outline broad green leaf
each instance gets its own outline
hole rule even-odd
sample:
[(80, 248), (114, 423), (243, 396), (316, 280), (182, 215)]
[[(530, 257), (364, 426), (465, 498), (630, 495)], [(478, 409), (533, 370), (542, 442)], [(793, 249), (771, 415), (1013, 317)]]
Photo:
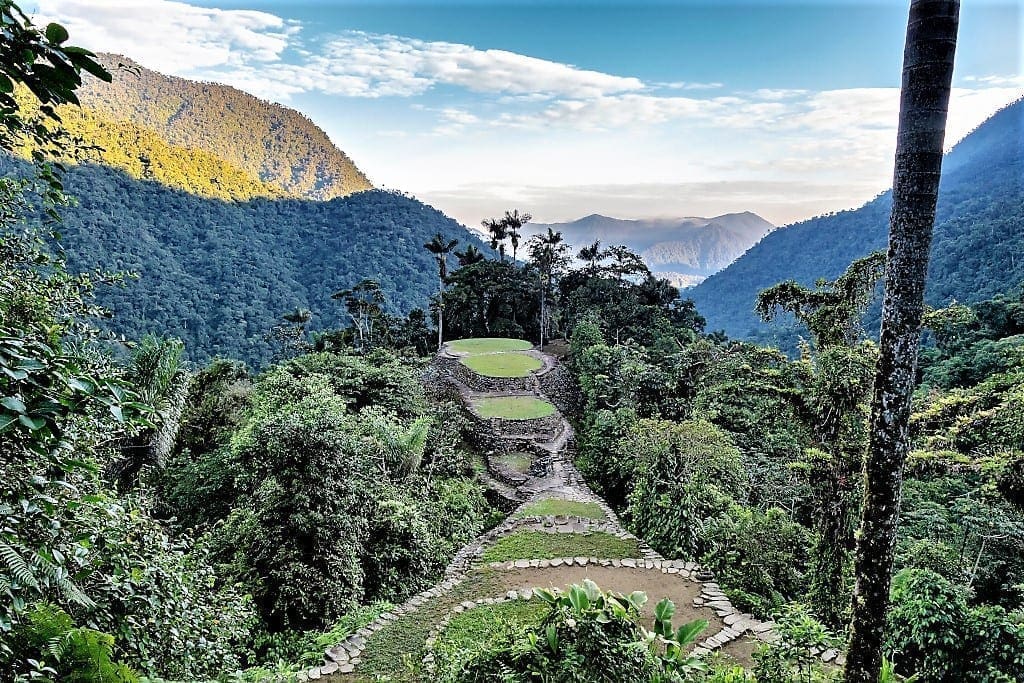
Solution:
[(20, 414), (24, 414), (27, 412), (27, 408), (23, 401), (16, 397), (11, 396), (0, 399), (0, 405), (13, 412)]

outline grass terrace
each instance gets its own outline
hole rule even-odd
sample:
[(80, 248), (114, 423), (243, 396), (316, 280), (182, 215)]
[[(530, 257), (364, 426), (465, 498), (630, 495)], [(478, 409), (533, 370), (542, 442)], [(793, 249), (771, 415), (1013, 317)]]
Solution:
[(530, 350), (534, 346), (529, 342), (524, 340), (505, 338), (472, 338), (448, 342), (448, 348), (453, 352), (469, 354), (482, 354)]
[(535, 458), (532, 454), (524, 452), (515, 452), (506, 454), (493, 456), (491, 458), (492, 462), (499, 463), (518, 473), (524, 474), (528, 474), (531, 466)]
[(636, 558), (641, 556), (641, 552), (636, 541), (632, 539), (621, 539), (611, 534), (600, 532), (585, 534), (551, 533), (531, 531), (521, 531), (500, 538), (491, 546), (485, 550), (481, 558), (482, 562), (496, 562), (527, 558), (534, 559), (550, 559), (564, 557), (595, 557), (603, 559), (613, 559)]
[(516, 352), (503, 352), (490, 354), (470, 355), (462, 358), (460, 362), (478, 374), (486, 376), (503, 378), (524, 377), (543, 367), (542, 361), (530, 355)]
[(518, 511), (514, 516), (518, 517), (541, 516), (575, 516), (595, 520), (606, 520), (606, 515), (598, 504), (590, 502), (549, 498), (529, 504)]
[(476, 413), (484, 418), (498, 418), (516, 420), (538, 419), (552, 415), (555, 411), (554, 405), (547, 401), (530, 396), (502, 396), (480, 398), (473, 401), (473, 407)]

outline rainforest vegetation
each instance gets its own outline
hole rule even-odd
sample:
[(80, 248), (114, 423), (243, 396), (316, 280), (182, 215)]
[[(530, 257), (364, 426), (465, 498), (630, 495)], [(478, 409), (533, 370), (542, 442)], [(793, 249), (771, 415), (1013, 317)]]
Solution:
[[(868, 253), (812, 287), (789, 279), (766, 286), (749, 304), (764, 320), (791, 315), (803, 338), (796, 356), (708, 331), (698, 308), (624, 246), (595, 243), (571, 255), (556, 231), (518, 243), (523, 214), (487, 221), (492, 250), (421, 223), (408, 233), (430, 270), (412, 285), (430, 295), (430, 310), (398, 314), (387, 302), (387, 285), (360, 270), (323, 282), (317, 299), (282, 297), (258, 313), (268, 330), (234, 328), (196, 354), (183, 330), (114, 337), (99, 296), (125, 280), (124, 262), (88, 270), (55, 234), (75, 183), (40, 152), (27, 172), (0, 181), (0, 681), (289, 680), (323, 658), (323, 651), (394, 605), (439, 581), (460, 548), (506, 516), (478, 477), (480, 454), (469, 445), (470, 420), (455, 401), (427, 390), (423, 381), (439, 342), (472, 337), (526, 339), (558, 355), (572, 380), (577, 465), (591, 487), (618, 512), (627, 528), (665, 556), (700, 561), (739, 608), (776, 623), (781, 640), (757, 650), (748, 669), (714, 657), (702, 662), (685, 654), (703, 626), (672, 624), (674, 604), (658, 601), (651, 629), (641, 623), (642, 594), (616, 595), (589, 583), (541, 595), (540, 628), (513, 625), (479, 647), (471, 619), (455, 624), (439, 645), (438, 680), (635, 680), (733, 683), (840, 680), (841, 670), (817, 657), (846, 643), (872, 379), (879, 351), (862, 324), (886, 265), (884, 256)], [(1024, 681), (1024, 288), (1006, 280), (1000, 293), (981, 301), (929, 309), (916, 389), (881, 681)], [(0, 12), (19, 49), (1, 48), (2, 79), (25, 84), (51, 120), (56, 105), (72, 105), (84, 72), (106, 81), (107, 71), (59, 26), (33, 27), (10, 0), (0, 0)], [(9, 151), (31, 138), (35, 149), (71, 149), (56, 120), (42, 127), (10, 105), (12, 88), (0, 87), (0, 142)], [(371, 194), (316, 207), (326, 213), (360, 200), (407, 207), (410, 224), (425, 212), (387, 195)], [(218, 304), (227, 314), (267, 302), (242, 298)], [(199, 306), (164, 291), (166, 306)], [(393, 663), (416, 681), (416, 661)], [(269, 267), (252, 276), (287, 278)], [(197, 269), (227, 267), (213, 258)], [(94, 175), (124, 182), (104, 169)], [(242, 360), (264, 361), (256, 372)]]

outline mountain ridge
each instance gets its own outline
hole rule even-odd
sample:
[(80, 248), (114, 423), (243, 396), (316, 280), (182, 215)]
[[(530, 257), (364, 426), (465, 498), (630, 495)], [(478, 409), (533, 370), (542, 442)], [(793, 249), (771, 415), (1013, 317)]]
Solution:
[(263, 100), (228, 85), (188, 80), (150, 70), (123, 56), (104, 53), (98, 56), (114, 77), (110, 84), (88, 76), (78, 93), (82, 108), (68, 106), (60, 108), (65, 127), (93, 148), (85, 159), (124, 170), (136, 178), (153, 180), (202, 196), (241, 201), (258, 197), (283, 197), (327, 200), (374, 188), (351, 159), (329, 139), (326, 133), (301, 112)]
[[(965, 303), (977, 302), (1020, 286), (1024, 278), (1024, 238), (1024, 209), (1020, 200), (1024, 183), (1024, 101), (1018, 100), (996, 113), (951, 149), (944, 159), (926, 294), (928, 304), (939, 307), (955, 300)], [(810, 219), (778, 228), (726, 268), (687, 292), (707, 319), (709, 330), (723, 330), (732, 337), (792, 347), (799, 329), (784, 315), (778, 323), (762, 323), (753, 311), (757, 292), (784, 280), (794, 280), (810, 287), (818, 278), (835, 279), (855, 259), (886, 246), (892, 192), (887, 190), (860, 207)], [(877, 334), (879, 304), (877, 300), (865, 319), (866, 329)]]
[(640, 254), (655, 274), (668, 279), (678, 286), (687, 286), (717, 271), (732, 261), (774, 228), (772, 224), (749, 210), (712, 217), (691, 216), (674, 218), (621, 219), (594, 213), (573, 221), (557, 223), (531, 223), (524, 226), (524, 236), (541, 233), (549, 229), (560, 231), (571, 246), (576, 249), (599, 240), (606, 246), (613, 244), (624, 244)]

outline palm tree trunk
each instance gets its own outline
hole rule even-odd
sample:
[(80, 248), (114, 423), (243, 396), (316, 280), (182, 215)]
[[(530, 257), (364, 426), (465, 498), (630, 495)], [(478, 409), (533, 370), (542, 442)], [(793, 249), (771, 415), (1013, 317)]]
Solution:
[(443, 343), (443, 313), (444, 307), (443, 302), (444, 284), (442, 276), (439, 275), (439, 287), (438, 310), (438, 350), (440, 353)]
[(903, 470), (908, 449), (908, 427), (923, 312), (923, 300), (939, 184), (945, 130), (958, 27), (959, 2), (955, 0), (912, 0), (906, 38), (885, 289), (878, 361), (871, 410), (869, 446), (865, 465), (866, 489), (855, 559), (856, 580), (844, 683), (876, 683), (879, 675), (900, 504)]

